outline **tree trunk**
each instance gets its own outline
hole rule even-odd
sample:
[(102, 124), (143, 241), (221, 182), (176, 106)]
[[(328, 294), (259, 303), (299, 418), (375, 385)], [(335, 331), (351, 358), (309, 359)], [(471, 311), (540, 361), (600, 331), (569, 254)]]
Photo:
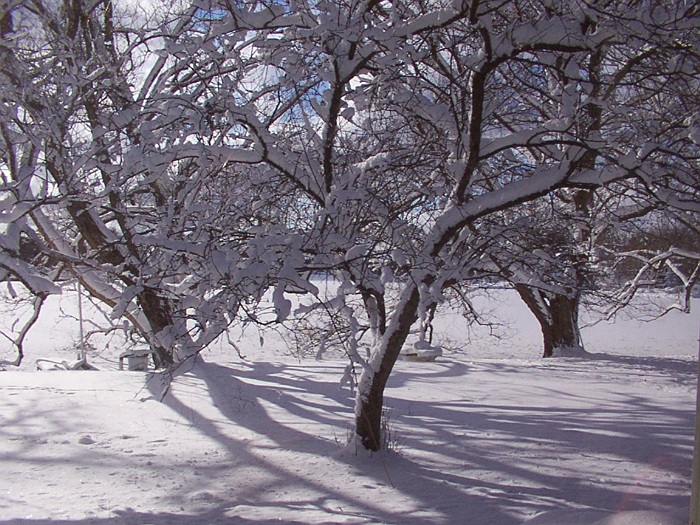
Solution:
[(583, 349), (581, 345), (580, 333), (578, 325), (579, 298), (560, 295), (554, 295), (550, 297), (550, 316), (552, 321), (549, 326), (542, 325), (544, 344), (544, 357), (550, 357), (558, 355), (566, 355), (572, 353), (580, 353)]
[(420, 297), (418, 288), (411, 284), (409, 289), (405, 289), (400, 302), (384, 335), (375, 350), (370, 363), (370, 368), (364, 370), (359, 384), (356, 405), (355, 433), (364, 447), (369, 450), (376, 451), (382, 447), (381, 424), (383, 405), (383, 396), (385, 387), (394, 365), (398, 358), (402, 347), (409, 333), (411, 327), (417, 319), (417, 314)]
[(159, 295), (156, 290), (147, 288), (138, 294), (138, 301), (144, 315), (149, 321), (151, 332), (149, 342), (154, 353), (153, 358), (155, 368), (166, 368), (174, 363), (173, 348), (166, 348), (157, 341), (157, 334), (167, 328), (174, 328), (171, 308), (167, 300)]
[(541, 290), (517, 283), (515, 287), (521, 297), (539, 322), (543, 335), (544, 350), (543, 357), (563, 356), (580, 354), (584, 352), (581, 342), (578, 318), (580, 298), (577, 293), (574, 297), (558, 294), (548, 294)]

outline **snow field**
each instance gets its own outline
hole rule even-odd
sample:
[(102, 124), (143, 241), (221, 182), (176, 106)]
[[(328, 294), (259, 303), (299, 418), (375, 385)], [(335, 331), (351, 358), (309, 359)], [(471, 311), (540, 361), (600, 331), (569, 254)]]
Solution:
[[(386, 393), (390, 451), (369, 457), (346, 446), (353, 410), (354, 394), (338, 385), (345, 363), (335, 357), (320, 361), (288, 355), (282, 335), (267, 334), (264, 348), (249, 330), (238, 342), (248, 359), (242, 361), (225, 345), (214, 345), (192, 369), (176, 378), (163, 402), (161, 378), (149, 374), (115, 371), (116, 336), (110, 348), (90, 358), (102, 371), (28, 373), (33, 357), (47, 354), (36, 342), (29, 346), (26, 371), (0, 372), (0, 522), (16, 524), (102, 524), (343, 523), (515, 525), (531, 520), (532, 525), (677, 525), (687, 515), (694, 415), (698, 315), (668, 317), (646, 326), (621, 318), (613, 326), (600, 325), (583, 332), (592, 355), (586, 359), (539, 360), (539, 335), (524, 311), (505, 294), (495, 305), (512, 320), (506, 339), (490, 340), (475, 330), (468, 339), (456, 316), (442, 316), (440, 338), (467, 343), (433, 363), (398, 362)], [(654, 356), (652, 334), (664, 341)]]

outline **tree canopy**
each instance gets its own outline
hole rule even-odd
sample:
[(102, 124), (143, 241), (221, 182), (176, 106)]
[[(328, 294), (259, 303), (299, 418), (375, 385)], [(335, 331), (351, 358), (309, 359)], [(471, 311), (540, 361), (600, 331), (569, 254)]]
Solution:
[[(609, 219), (624, 206), (630, 218), (669, 208), (693, 218), (700, 211), (698, 163), (698, 11), (696, 3), (654, 0), (632, 2), (549, 0), (354, 1), (350, 0), (237, 2), (213, 0), (177, 3), (162, 15), (112, 0), (32, 1), (6, 4), (0, 12), (0, 74), (6, 88), (1, 98), (2, 248), (0, 264), (6, 278), (21, 280), (39, 299), (57, 291), (55, 283), (68, 273), (112, 309), (114, 319), (125, 317), (156, 351), (163, 367), (193, 356), (222, 333), (239, 315), (261, 321), (255, 305), (271, 289), (277, 322), (291, 315), (290, 290), (316, 294), (318, 306), (339, 312), (347, 321), (350, 360), (360, 369), (355, 430), (363, 447), (378, 449), (384, 386), (413, 325), (425, 322), (447, 293), (485, 275), (499, 274), (518, 283), (524, 268), (560, 267), (562, 277), (534, 288), (570, 287), (558, 296), (576, 299), (584, 286), (582, 266), (592, 259), (593, 212), (597, 202), (616, 203), (614, 209), (598, 208)], [(335, 297), (320, 297), (310, 276), (331, 273), (340, 283)], [(546, 208), (553, 221), (545, 225), (527, 217)], [(567, 262), (561, 254), (579, 253)]]

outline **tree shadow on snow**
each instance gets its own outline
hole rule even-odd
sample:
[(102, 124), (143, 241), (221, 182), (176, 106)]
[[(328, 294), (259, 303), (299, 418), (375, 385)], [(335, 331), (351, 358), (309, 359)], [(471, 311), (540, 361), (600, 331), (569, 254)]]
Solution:
[(627, 371), (632, 370), (636, 371), (638, 375), (645, 375), (650, 372), (662, 374), (671, 377), (679, 384), (693, 386), (697, 383), (698, 365), (697, 361), (693, 360), (670, 357), (662, 357), (648, 356), (650, 357), (617, 355), (601, 353), (591, 353), (589, 359), (594, 360), (608, 365), (613, 370), (624, 367)]
[(115, 516), (104, 518), (91, 517), (82, 519), (13, 519), (5, 521), (0, 520), (0, 523), (7, 525), (213, 525), (217, 524), (254, 525), (278, 525), (282, 523), (293, 525), (307, 525), (303, 522), (291, 520), (270, 519), (264, 520), (248, 520), (240, 517), (232, 518), (224, 513), (225, 508), (221, 508), (195, 515), (189, 514), (163, 512), (157, 513), (150, 513), (127, 510), (120, 510), (115, 512)]
[[(558, 373), (549, 384), (539, 379), (536, 390), (526, 391), (518, 382), (525, 372), (520, 365), (503, 362), (483, 363), (463, 381), (464, 398), (438, 403), (428, 400), (387, 397), (386, 404), (392, 407), (398, 431), (404, 436), (404, 446), (420, 457), (438, 458), (435, 465), (414, 466), (419, 476), (465, 487), (469, 493), (482, 493), (496, 506), (505, 510), (535, 512), (570, 506), (585, 506), (610, 511), (687, 508), (695, 410), (692, 404), (673, 406), (657, 401), (655, 392), (665, 387), (654, 383), (653, 374), (662, 375), (677, 385), (693, 387), (698, 363), (669, 358), (643, 358), (595, 355), (596, 365), (602, 365), (599, 377), (594, 377), (590, 392), (570, 389), (565, 379), (568, 369), (579, 374), (586, 370), (585, 360), (554, 360), (541, 366), (556, 368)], [(498, 380), (493, 395), (476, 400), (470, 399), (469, 382), (478, 382), (481, 371)], [(627, 380), (644, 382), (650, 373), (648, 388), (643, 393), (615, 392), (614, 382), (621, 367), (628, 367), (623, 373)], [(611, 381), (610, 392), (596, 392), (596, 382)], [(398, 371), (397, 384), (409, 381)], [(512, 398), (518, 398), (517, 403), (508, 404)]]
[[(264, 464), (271, 474), (312, 494), (306, 501), (265, 501), (248, 494), (247, 505), (275, 505), (289, 509), (291, 519), (301, 504), (324, 512), (326, 500), (337, 501), (340, 508), (351, 508), (358, 519), (386, 523), (427, 523), (429, 515), (443, 523), (479, 522), (506, 525), (518, 522), (516, 517), (564, 506), (585, 506), (608, 510), (682, 508), (688, 504), (678, 480), (688, 479), (694, 410), (689, 406), (670, 407), (655, 402), (653, 392), (648, 395), (619, 394), (614, 401), (601, 400), (567, 390), (565, 384), (542, 387), (535, 395), (552, 399), (552, 407), (529, 406), (527, 400), (513, 405), (504, 404), (496, 392), (492, 402), (443, 402), (387, 396), (386, 404), (394, 410), (394, 430), (404, 451), (367, 458), (365, 453), (354, 456), (347, 450), (340, 452), (352, 414), (353, 397), (338, 388), (336, 374), (317, 371), (321, 365), (249, 364), (232, 368), (208, 362), (194, 371), (225, 419), (270, 441), (272, 445), (292, 454), (330, 456), (351, 470), (357, 487), (384, 487), (384, 498), (410, 498), (414, 510), (376, 505), (368, 489), (361, 497), (348, 499), (353, 487), (333, 487), (309, 471), (298, 475), (278, 471), (280, 464), (269, 460), (203, 416), (193, 423), (234, 453), (242, 463)], [(637, 369), (641, 375), (649, 371), (672, 374), (682, 385), (692, 379), (696, 364), (673, 359), (631, 358), (599, 355), (595, 358), (612, 371), (621, 366)], [(422, 379), (435, 382), (462, 376), (478, 382), (478, 372), (463, 364), (446, 362), (424, 370)], [(520, 369), (499, 362), (485, 371), (502, 375), (505, 388), (511, 375), (521, 373)], [(416, 372), (410, 365), (405, 373), (398, 369), (392, 378), (392, 386), (406, 385)], [(191, 417), (196, 407), (188, 407), (174, 396), (165, 400), (174, 409)], [(620, 472), (606, 473), (601, 465), (621, 463)], [(351, 516), (338, 512), (335, 519), (347, 519)], [(328, 512), (328, 523), (336, 523), (332, 512)], [(309, 435), (308, 428), (317, 428), (320, 432)], [(295, 420), (281, 421), (282, 414)]]
[[(222, 422), (209, 419), (175, 390), (164, 399), (166, 404), (185, 417), (199, 430), (225, 447), (242, 465), (253, 464), (286, 487), (294, 487), (294, 499), (285, 499), (284, 494), (271, 501), (265, 494), (235, 493), (222, 507), (232, 509), (241, 504), (256, 508), (273, 507), (284, 522), (294, 523), (295, 516), (302, 516), (311, 509), (316, 509), (312, 523), (382, 523), (386, 524), (461, 523), (480, 516), (491, 525), (510, 525), (515, 521), (491, 502), (489, 497), (465, 494), (462, 487), (435, 476), (415, 462), (395, 453), (382, 453), (369, 458), (366, 452), (354, 454), (346, 445), (354, 404), (354, 396), (339, 387), (337, 374), (341, 369), (337, 365), (321, 371), (325, 365), (316, 363), (310, 366), (263, 363), (250, 363), (229, 367), (214, 363), (199, 363), (192, 372), (226, 420), (233, 424), (231, 432), (222, 431)], [(289, 454), (299, 462), (316, 455), (333, 464), (331, 468), (341, 471), (341, 481), (334, 485), (334, 479), (324, 479), (325, 471), (314, 472), (312, 468), (297, 474), (281, 469), (280, 460), (273, 460), (262, 450), (271, 448)], [(248, 431), (259, 437), (245, 442), (238, 437)], [(449, 366), (439, 373), (450, 378), (455, 372)], [(273, 483), (264, 489), (267, 494), (280, 488)], [(318, 434), (308, 434), (308, 428), (318, 428)], [(408, 499), (412, 503), (403, 507), (400, 502)], [(299, 494), (308, 494), (306, 499), (299, 499)]]
[[(354, 407), (353, 395), (337, 385), (343, 365), (313, 362), (296, 364), (244, 363), (228, 366), (200, 361), (189, 373), (177, 379), (163, 402), (177, 415), (176, 419), (208, 437), (227, 452), (218, 462), (193, 453), (193, 462), (181, 462), (181, 466), (159, 467), (160, 459), (151, 468), (162, 476), (170, 476), (182, 467), (182, 483), (158, 495), (173, 512), (115, 509), (110, 516), (75, 519), (14, 519), (0, 522), (15, 525), (176, 525), (301, 523), (470, 524), (513, 525), (534, 514), (559, 508), (582, 506), (605, 510), (686, 508), (695, 407), (656, 399), (659, 390), (674, 384), (689, 392), (697, 363), (663, 358), (632, 358), (596, 355), (590, 362), (570, 360), (543, 362), (526, 371), (516, 364), (498, 360), (469, 365), (448, 359), (427, 365), (398, 364), (387, 391), (386, 404), (391, 410), (390, 428), (395, 450), (370, 456), (345, 447)], [(649, 375), (649, 388), (615, 390), (616, 381), (641, 381)], [(569, 389), (565, 377), (591, 373), (591, 380)], [(87, 465), (106, 459), (97, 452), (79, 459)], [(147, 384), (154, 397), (160, 396), (160, 386), (154, 380)], [(552, 381), (528, 379), (531, 374), (551, 374)], [(58, 424), (73, 421), (72, 416), (57, 419)], [(417, 397), (413, 389), (419, 382), (422, 397)], [(21, 420), (7, 423), (21, 428)], [(661, 375), (667, 382), (653, 383)]]

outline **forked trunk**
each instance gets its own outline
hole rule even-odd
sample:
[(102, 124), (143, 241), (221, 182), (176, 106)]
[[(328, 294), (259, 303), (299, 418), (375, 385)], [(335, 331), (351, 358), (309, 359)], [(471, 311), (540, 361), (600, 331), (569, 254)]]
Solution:
[(584, 352), (581, 342), (580, 333), (578, 325), (579, 301), (579, 295), (571, 297), (564, 295), (552, 293), (548, 294), (540, 290), (516, 283), (515, 287), (519, 294), (538, 321), (542, 330), (544, 347), (543, 357), (563, 356), (580, 354)]
[(355, 432), (364, 448), (374, 451), (378, 450), (382, 447), (381, 424), (384, 390), (394, 365), (399, 357), (401, 349), (417, 316), (420, 295), (417, 287), (411, 285), (411, 289), (404, 290), (403, 298), (399, 303), (386, 332), (375, 350), (370, 362), (371, 370), (364, 370), (359, 384), (356, 404), (355, 419)]

